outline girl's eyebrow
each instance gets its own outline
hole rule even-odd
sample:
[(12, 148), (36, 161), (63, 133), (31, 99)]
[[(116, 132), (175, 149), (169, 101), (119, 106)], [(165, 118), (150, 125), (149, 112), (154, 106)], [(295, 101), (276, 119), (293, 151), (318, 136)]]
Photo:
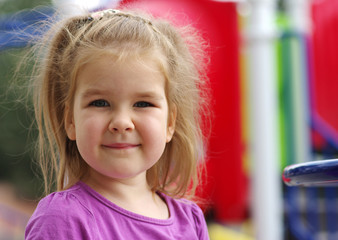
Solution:
[(89, 89), (88, 89), (81, 94), (82, 99), (83, 98), (86, 98), (91, 96), (100, 95), (104, 95), (109, 94), (109, 91), (108, 90), (98, 89), (91, 88)]
[[(160, 100), (165, 99), (165, 95), (164, 97), (163, 95), (158, 93), (155, 91), (147, 90), (149, 91), (135, 91), (133, 94), (134, 97), (146, 98)], [(89, 89), (88, 89), (81, 94), (82, 98), (85, 98), (97, 95), (102, 95), (107, 96), (112, 95), (112, 92), (108, 90), (104, 89), (99, 89), (91, 88)]]
[(147, 91), (143, 92), (137, 92), (135, 93), (136, 97), (147, 98), (155, 99), (160, 100), (165, 98), (164, 96), (153, 91)]

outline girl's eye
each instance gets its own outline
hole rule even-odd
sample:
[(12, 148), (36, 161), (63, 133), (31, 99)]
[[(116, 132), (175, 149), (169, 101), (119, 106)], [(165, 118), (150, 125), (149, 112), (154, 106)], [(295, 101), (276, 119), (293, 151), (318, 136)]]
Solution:
[(154, 105), (148, 102), (141, 101), (136, 103), (135, 102), (134, 107), (143, 108), (150, 107), (154, 106)]
[(105, 107), (109, 106), (109, 103), (107, 101), (103, 100), (96, 100), (92, 102), (91, 101), (90, 106), (99, 107)]

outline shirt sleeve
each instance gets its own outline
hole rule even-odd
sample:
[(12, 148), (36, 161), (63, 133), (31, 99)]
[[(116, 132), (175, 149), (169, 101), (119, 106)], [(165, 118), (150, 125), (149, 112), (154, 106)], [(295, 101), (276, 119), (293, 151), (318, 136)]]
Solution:
[(198, 233), (199, 240), (209, 240), (209, 235), (207, 226), (205, 218), (203, 213), (201, 209), (195, 204), (194, 204), (192, 209), (194, 217), (196, 227), (197, 235)]
[(25, 240), (43, 240), (41, 239), (60, 240), (95, 239), (94, 229), (93, 219), (90, 212), (81, 205), (76, 198), (70, 195), (56, 193), (41, 200), (37, 208), (27, 224), (25, 235)]

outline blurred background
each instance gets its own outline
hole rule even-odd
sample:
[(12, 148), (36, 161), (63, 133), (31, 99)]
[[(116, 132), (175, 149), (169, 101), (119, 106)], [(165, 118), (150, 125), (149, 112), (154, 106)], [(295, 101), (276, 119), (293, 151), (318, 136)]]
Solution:
[[(37, 132), (31, 125), (33, 118), (31, 103), (23, 100), (26, 88), (12, 85), (15, 68), (29, 48), (30, 35), (41, 32), (39, 21), (47, 19), (52, 15), (55, 8), (60, 8), (65, 15), (77, 14), (82, 9), (96, 10), (130, 4), (149, 11), (154, 15), (174, 17), (179, 24), (190, 23), (198, 29), (210, 44), (210, 77), (213, 99), (211, 108), (214, 115), (207, 159), (207, 184), (199, 188), (199, 195), (209, 203), (203, 206), (212, 240), (253, 240), (329, 240), (338, 238), (338, 209), (336, 188), (313, 188), (287, 187), (283, 184), (281, 176), (284, 167), (290, 164), (337, 157), (338, 149), (338, 96), (336, 92), (338, 85), (338, 66), (335, 59), (338, 54), (338, 0), (243, 0), (233, 1), (211, 0), (94, 0), (90, 1), (40, 0), (0, 0), (0, 239), (24, 239), (24, 228), (43, 191), (43, 185), (34, 156), (34, 143)], [(28, 78), (30, 66), (28, 61), (24, 72), (19, 72), (23, 80)]]

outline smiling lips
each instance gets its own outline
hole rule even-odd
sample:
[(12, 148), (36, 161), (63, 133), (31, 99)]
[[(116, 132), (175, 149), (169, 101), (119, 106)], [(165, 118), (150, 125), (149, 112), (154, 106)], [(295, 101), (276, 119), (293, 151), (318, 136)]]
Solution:
[(124, 143), (112, 143), (114, 144), (102, 145), (107, 148), (121, 150), (125, 149), (129, 149), (134, 148), (140, 146), (140, 144), (136, 144)]

